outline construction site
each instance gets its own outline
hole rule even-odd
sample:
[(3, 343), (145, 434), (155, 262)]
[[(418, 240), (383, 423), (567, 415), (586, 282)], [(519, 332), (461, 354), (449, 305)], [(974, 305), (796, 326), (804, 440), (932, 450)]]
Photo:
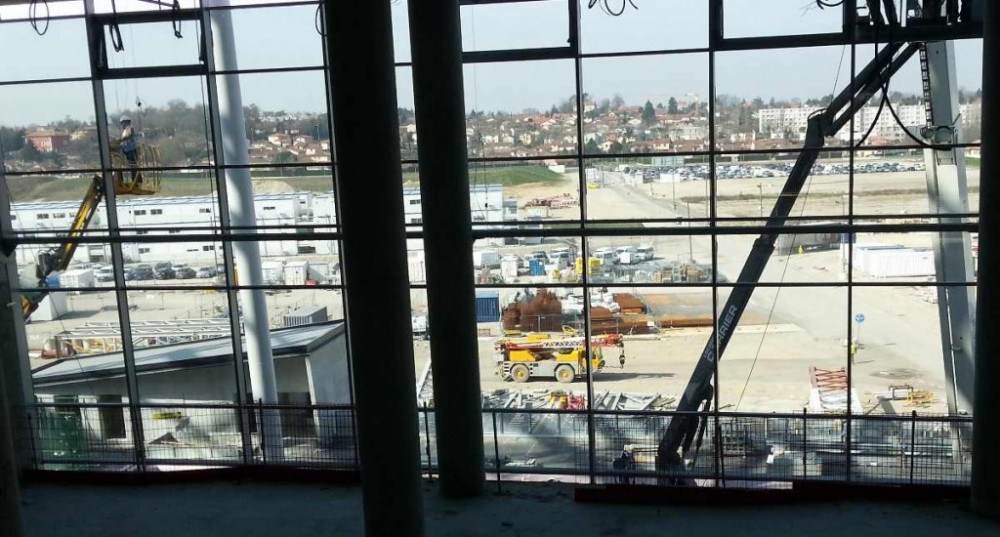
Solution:
[[(470, 501), (496, 488), (501, 513), (516, 502), (710, 506), (862, 498), (969, 503), (972, 512), (996, 518), (1000, 428), (985, 419), (1000, 403), (988, 387), (1000, 372), (990, 359), (1000, 348), (988, 329), (998, 308), (994, 222), (979, 215), (997, 202), (987, 179), (996, 173), (996, 75), (989, 70), (1000, 12), (977, 0), (849, 0), (842, 2), (777, 0), (766, 10), (733, 0), (705, 0), (701, 6), (627, 0), (458, 0), (343, 3), (164, 0), (0, 0), (0, 46), (31, 52), (0, 55), (0, 231), (4, 257), (0, 291), (10, 294), (0, 326), (0, 535), (46, 534), (36, 504), (50, 505), (59, 492), (38, 485), (68, 479), (86, 487), (190, 480), (193, 494), (205, 494), (205, 480), (321, 480), (355, 486), (354, 515), (340, 527), (363, 527), (366, 535), (475, 534), (457, 526)], [(249, 501), (261, 524), (233, 523), (228, 532), (309, 534), (330, 529), (281, 521), (274, 503)], [(226, 533), (208, 522), (192, 530), (155, 513), (119, 528), (127, 534)], [(527, 534), (533, 523), (508, 513), (484, 517), (476, 535)], [(80, 519), (78, 535), (107, 534), (108, 524)], [(639, 534), (635, 522), (617, 521), (599, 534)], [(424, 495), (456, 502), (442, 513)], [(963, 513), (971, 535), (985, 527)]]

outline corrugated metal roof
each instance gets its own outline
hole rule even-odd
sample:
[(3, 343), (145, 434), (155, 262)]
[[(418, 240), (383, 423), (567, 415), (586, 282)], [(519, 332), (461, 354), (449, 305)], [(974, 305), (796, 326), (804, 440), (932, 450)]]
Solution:
[[(135, 365), (138, 373), (147, 373), (161, 370), (222, 364), (230, 360), (233, 353), (232, 339), (228, 338), (213, 339), (153, 347), (135, 349)], [(121, 351), (76, 358), (60, 359), (33, 370), (32, 375), (36, 386), (54, 383), (93, 378), (124, 376), (124, 359)], [(278, 358), (305, 354), (344, 334), (344, 325), (342, 321), (331, 322), (277, 329), (270, 332), (273, 357)]]

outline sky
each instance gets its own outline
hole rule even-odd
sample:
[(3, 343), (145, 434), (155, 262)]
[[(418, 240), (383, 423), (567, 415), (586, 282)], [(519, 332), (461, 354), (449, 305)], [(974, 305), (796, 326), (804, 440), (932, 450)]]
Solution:
[[(850, 51), (842, 46), (745, 52), (720, 52), (716, 56), (718, 94), (783, 99), (816, 97), (846, 86), (849, 79)], [(635, 0), (639, 10), (627, 9), (621, 17), (612, 17), (596, 9), (582, 11), (581, 48), (586, 53), (689, 49), (707, 46), (707, 0)], [(583, 91), (600, 99), (619, 94), (630, 104), (666, 102), (670, 97), (708, 98), (708, 56), (704, 52), (641, 57), (595, 58), (583, 60)], [(315, 28), (314, 6), (289, 6), (234, 11), (232, 15), (240, 68), (306, 67), (322, 65), (321, 39)], [(520, 111), (527, 108), (546, 109), (574, 95), (574, 64), (569, 60), (466, 65), (466, 109)], [(25, 50), (31, 53), (0, 55), (0, 81), (89, 76), (83, 20), (52, 20), (47, 33), (39, 37), (27, 22), (0, 23), (0, 51)], [(552, 0), (507, 6), (463, 6), (463, 42), (467, 51), (563, 45), (569, 34), (565, 0)], [(724, 24), (727, 37), (839, 31), (840, 10), (820, 10), (812, 0), (726, 0)], [(93, 119), (93, 99), (88, 82), (20, 86), (0, 85), (0, 125), (42, 124), (68, 116), (78, 119)], [(320, 71), (241, 76), (244, 105), (256, 104), (264, 110), (319, 112), (325, 110), (325, 86)], [(126, 51), (111, 54), (111, 64), (118, 67), (197, 62), (197, 35), (192, 22), (182, 26), (183, 39), (175, 39), (170, 24), (149, 24), (121, 28)], [(203, 103), (204, 82), (196, 78), (108, 81), (104, 88), (109, 111), (132, 106), (138, 97), (146, 106), (161, 106), (175, 98), (191, 103)], [(959, 86), (972, 89), (981, 87), (981, 40), (956, 43)], [(409, 61), (406, 0), (399, 0), (392, 8), (397, 61)], [(915, 58), (893, 81), (892, 89), (908, 92), (919, 91), (919, 75)], [(412, 107), (412, 82), (408, 66), (396, 68), (400, 107)], [(872, 56), (872, 47), (857, 48), (859, 68)], [(119, 0), (121, 6), (140, 5), (137, 0)]]

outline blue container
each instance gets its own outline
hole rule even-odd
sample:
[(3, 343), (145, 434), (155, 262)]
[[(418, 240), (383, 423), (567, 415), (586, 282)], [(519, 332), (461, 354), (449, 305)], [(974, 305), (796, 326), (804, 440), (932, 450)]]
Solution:
[(545, 276), (545, 271), (543, 263), (539, 260), (531, 260), (529, 263), (529, 269), (530, 275), (535, 276)]
[(45, 278), (45, 283), (46, 287), (60, 287), (60, 278), (58, 274), (51, 274)]
[(476, 318), (477, 322), (498, 322), (500, 317), (499, 291), (476, 291)]

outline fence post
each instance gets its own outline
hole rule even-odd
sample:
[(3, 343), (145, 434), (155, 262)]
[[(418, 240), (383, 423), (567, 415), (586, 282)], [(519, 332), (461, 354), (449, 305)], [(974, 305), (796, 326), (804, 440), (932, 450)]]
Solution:
[(267, 421), (263, 419), (263, 400), (259, 398), (257, 401), (257, 410), (255, 414), (255, 418), (258, 424), (258, 433), (260, 441), (262, 462), (263, 466), (267, 464), (267, 454), (266, 441), (267, 433), (264, 429)]
[(423, 405), (423, 412), (425, 432), (425, 450), (427, 457), (428, 480), (433, 482), (432, 456), (430, 439), (431, 435), (429, 428), (429, 416), (428, 407), (425, 401)]
[(802, 449), (803, 453), (802, 457), (803, 465), (803, 479), (807, 479), (808, 475), (807, 466), (808, 466), (807, 453), (807, 430), (808, 426), (807, 415), (807, 408), (803, 408), (803, 417), (802, 440)]
[(27, 426), (27, 432), (29, 439), (29, 443), (32, 455), (31, 460), (32, 468), (36, 470), (40, 469), (40, 463), (35, 441), (36, 431), (40, 436), (41, 430), (35, 431), (33, 422), (34, 414), (37, 410), (37, 408), (33, 406), (27, 408), (25, 413)]
[(910, 484), (914, 484), (915, 472), (915, 461), (916, 457), (915, 444), (917, 411), (914, 409), (911, 414), (910, 455)]
[(495, 409), (491, 409), (491, 413), (493, 428), (493, 433), (495, 456), (495, 461), (494, 463), (496, 475), (497, 491), (498, 495), (502, 493), (502, 489), (500, 473), (500, 466), (499, 451), (497, 427), (497, 417)]

